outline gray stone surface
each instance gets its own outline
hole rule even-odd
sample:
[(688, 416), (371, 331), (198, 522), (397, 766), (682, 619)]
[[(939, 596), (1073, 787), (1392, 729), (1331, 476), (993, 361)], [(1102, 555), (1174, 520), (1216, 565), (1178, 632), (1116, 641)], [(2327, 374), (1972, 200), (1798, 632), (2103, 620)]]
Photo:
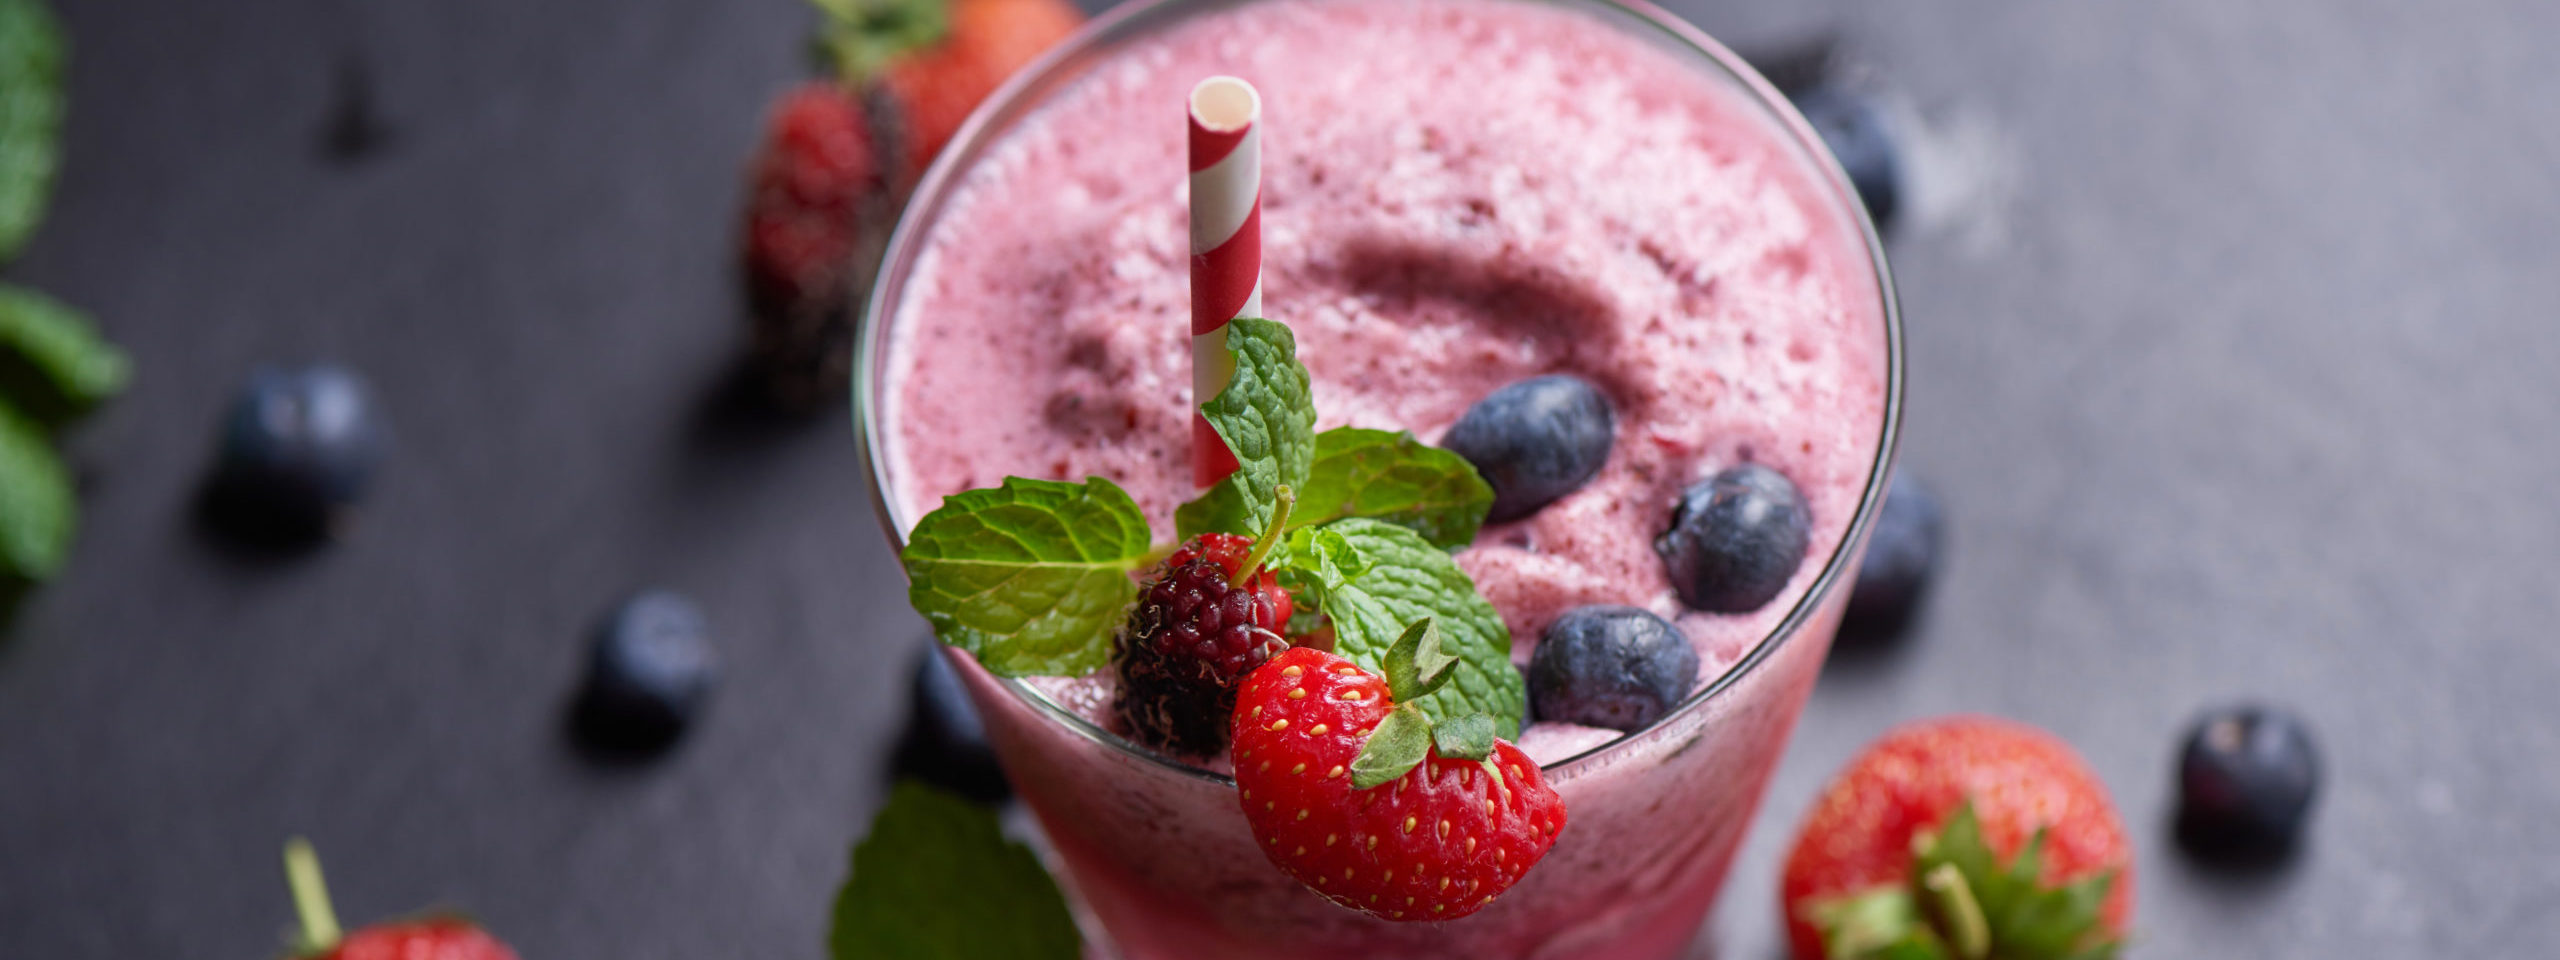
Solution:
[[(787, 428), (740, 417), (719, 399), (738, 336), (729, 260), (739, 171), (766, 99), (799, 72), (808, 14), (792, 3), (63, 2), (77, 47), (67, 168), (51, 222), (9, 275), (93, 310), (136, 360), (135, 388), (74, 436), (88, 514), (70, 570), (21, 610), (0, 661), (0, 954), (34, 957), (269, 956), (291, 915), (275, 862), (284, 835), (311, 835), (352, 920), (440, 904), (467, 907), (535, 957), (816, 956), (846, 847), (874, 807), (917, 627), (871, 515), (844, 416)], [(2560, 7), (2534, 3), (1925, 3), (1673, 4), (1745, 48), (1838, 29), (1863, 77), (1922, 130), (1917, 214), (1892, 245), (1913, 341), (1905, 463), (1940, 486), (1951, 512), (1952, 555), (1920, 633), (1895, 650), (1837, 659), (1817, 690), (1713, 927), (1721, 957), (1775, 958), (1774, 873), (1798, 811), (1857, 746), (1899, 720), (1966, 709), (2024, 718), (2075, 741), (2115, 792), (2140, 843), (2138, 957), (2530, 956), (2560, 946), (2560, 643), (2560, 507), (2560, 323), (2560, 108)], [(371, 509), (346, 543), (296, 559), (243, 555), (201, 535), (189, 515), (219, 404), (255, 363), (331, 356), (373, 375), (399, 442)], [(2166, 837), (2174, 738), (2192, 711), (2239, 696), (2294, 704), (2315, 722), (2332, 771), (2306, 856), (2276, 873), (2237, 877), (2191, 866)], [(694, 594), (710, 612), (730, 673), (698, 736), (656, 767), (598, 767), (571, 752), (560, 728), (586, 628), (622, 593), (658, 583)], [(360, 163), (328, 159), (323, 134), (347, 62), (366, 64), (389, 140)]]

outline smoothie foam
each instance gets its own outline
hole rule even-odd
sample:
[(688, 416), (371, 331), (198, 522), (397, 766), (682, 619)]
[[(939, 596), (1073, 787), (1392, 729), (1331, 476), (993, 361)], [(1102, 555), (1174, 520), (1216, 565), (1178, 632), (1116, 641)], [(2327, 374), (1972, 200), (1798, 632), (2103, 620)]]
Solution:
[[(1885, 379), (1876, 292), (1861, 237), (1823, 207), (1827, 190), (1756, 107), (1673, 56), (1581, 15), (1522, 4), (1426, 0), (1321, 0), (1253, 6), (1178, 28), (1063, 91), (967, 173), (907, 285), (891, 346), (888, 465), (908, 523), (952, 493), (1019, 475), (1057, 479), (1105, 476), (1127, 488), (1161, 532), (1189, 487), (1186, 202), (1179, 105), (1197, 77), (1233, 72), (1265, 93), (1264, 267), (1268, 312), (1293, 326), (1325, 427), (1405, 428), (1432, 442), (1488, 391), (1530, 375), (1569, 371), (1600, 385), (1618, 409), (1619, 433), (1605, 469), (1585, 487), (1520, 522), (1487, 528), (1458, 559), (1509, 623), (1521, 662), (1548, 621), (1576, 604), (1625, 602), (1674, 619), (1698, 647), (1709, 680), (1765, 635), (1824, 564), (1854, 512), (1875, 452)], [(1746, 617), (1684, 613), (1651, 546), (1682, 488), (1744, 459), (1781, 469), (1809, 498), (1814, 546), (1786, 595)], [(1560, 758), (1551, 730), (1527, 741), (1545, 761)]]

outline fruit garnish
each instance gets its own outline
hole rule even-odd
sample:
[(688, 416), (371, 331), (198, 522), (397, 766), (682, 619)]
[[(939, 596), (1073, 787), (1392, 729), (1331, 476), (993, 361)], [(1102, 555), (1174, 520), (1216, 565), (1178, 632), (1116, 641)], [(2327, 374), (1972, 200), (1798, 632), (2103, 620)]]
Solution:
[(1207, 534), (1184, 545), (1148, 575), (1114, 643), (1114, 665), (1120, 678), (1112, 709), (1126, 730), (1141, 743), (1178, 753), (1209, 755), (1225, 749), (1236, 687), (1247, 673), (1289, 646), (1281, 634), (1287, 628), (1292, 602), (1261, 563), (1277, 542), (1292, 499), (1284, 486), (1269, 528), (1259, 541), (1227, 534)]
[(291, 955), (302, 960), (518, 960), (511, 949), (468, 920), (452, 915), (435, 915), (374, 925), (343, 934), (328, 897), (317, 858), (308, 842), (298, 837), (288, 840), (283, 854), (287, 877), (301, 928)]
[(850, 873), (835, 902), (828, 947), (834, 960), (941, 960), (977, 957), (1072, 960), (1080, 955), (1082, 941), (1059, 888), (1030, 849), (1003, 836), (995, 810), (921, 784), (904, 782), (896, 785), (865, 836), (852, 850)]
[(1748, 613), (1765, 605), (1783, 590), (1803, 561), (1809, 545), (1810, 512), (1805, 500), (1792, 482), (1777, 470), (1758, 464), (1748, 463), (1728, 468), (1689, 488), (1677, 504), (1669, 528), (1654, 543), (1676, 592), (1690, 609), (1719, 613)]
[(2320, 759), (2306, 725), (2293, 714), (2271, 706), (2245, 705), (2213, 710), (2196, 719), (2185, 741), (2179, 765), (2177, 838), (2195, 854), (2236, 859), (2277, 856), (2290, 851), (2305, 827), (2320, 781)]
[(1437, 632), (1424, 620), (1400, 636), (1384, 678), (1333, 654), (1302, 647), (1287, 650), (1249, 675), (1239, 695), (1231, 729), (1239, 800), (1254, 835), (1274, 864), (1310, 889), (1340, 905), (1393, 921), (1447, 920), (1471, 914), (1505, 892), (1550, 849), (1566, 824), (1565, 809), (1532, 760), (1510, 743), (1494, 737), (1492, 717), (1479, 713), (1434, 719), (1422, 709), (1420, 695), (1451, 680), (1455, 659), (1436, 649)]
[(1535, 713), (1541, 720), (1628, 731), (1651, 724), (1687, 697), (1701, 667), (1696, 649), (1677, 627), (1647, 611), (1629, 606), (1592, 605), (1570, 609), (1549, 624), (1531, 655), (1526, 681)]
[(2031, 727), (1982, 717), (1952, 717), (1906, 725), (1880, 738), (1837, 776), (1810, 810), (1785, 865), (1782, 900), (1795, 960), (2058, 960), (2115, 956), (2131, 907), (2132, 859), (2124, 828), (2103, 787), (2067, 744)]
[(1547, 375), (1508, 384), (1475, 402), (1441, 440), (1441, 445), (1467, 459), (1483, 476), (1496, 493), (1487, 520), (1497, 524), (1525, 517), (1582, 486), (1601, 470), (1613, 445), (1615, 414), (1607, 398), (1589, 382), (1569, 375)]

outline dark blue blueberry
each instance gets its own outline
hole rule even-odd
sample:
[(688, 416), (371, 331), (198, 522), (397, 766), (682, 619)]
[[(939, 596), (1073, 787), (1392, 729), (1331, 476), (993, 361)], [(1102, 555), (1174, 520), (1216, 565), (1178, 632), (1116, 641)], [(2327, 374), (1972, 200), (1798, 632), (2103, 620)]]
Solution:
[(358, 374), (333, 364), (261, 369), (254, 372), (230, 406), (225, 420), (214, 478), (217, 507), (242, 529), (283, 537), (311, 537), (335, 531), (368, 490), (386, 444), (368, 387)]
[(1901, 633), (1910, 624), (1930, 581), (1941, 545), (1942, 511), (1935, 494), (1906, 470), (1895, 470), (1884, 503), (1871, 528), (1864, 562), (1849, 599), (1842, 629), (1843, 635), (1864, 638), (1885, 638)]
[(709, 643), (705, 617), (691, 601), (668, 591), (651, 591), (639, 594), (618, 607), (598, 628), (593, 639), (585, 682), (576, 708), (578, 733), (593, 746), (619, 750), (653, 752), (671, 745), (691, 725), (706, 703), (717, 679), (717, 657)]
[(1596, 605), (1570, 609), (1547, 627), (1533, 653), (1527, 673), (1528, 693), (1539, 720), (1631, 731), (1654, 722), (1687, 697), (1701, 665), (1694, 647), (1676, 627), (1649, 612), (1635, 607)]
[(1825, 85), (1794, 94), (1792, 100), (1841, 165), (1858, 192), (1879, 232), (1888, 228), (1897, 213), (1901, 171), (1891, 127), (1874, 100), (1843, 88)]
[(2267, 706), (2241, 705), (2208, 712), (2197, 720), (2187, 736), (2180, 760), (2177, 835), (2191, 851), (2207, 856), (2247, 856), (2281, 854), (2290, 850), (2304, 828), (2319, 786), (2321, 763), (2306, 725), (2290, 713)]
[(1784, 589), (1803, 560), (1808, 548), (1810, 512), (1798, 489), (1781, 473), (1759, 464), (1745, 464), (1725, 470), (1687, 489), (1676, 507), (1668, 530), (1655, 541), (1655, 550), (1663, 559), (1673, 586), (1689, 608), (1716, 613), (1746, 613), (1762, 607)]
[(912, 679), (911, 711), (906, 729), (892, 761), (897, 775), (918, 778), (980, 801), (998, 802), (1010, 794), (1010, 786), (989, 742), (982, 721), (948, 658), (951, 654), (928, 637)]
[(1584, 484), (1603, 467), (1613, 441), (1614, 413), (1606, 397), (1591, 384), (1569, 375), (1548, 375), (1520, 381), (1496, 390), (1474, 404), (1444, 436), (1440, 445), (1470, 461), (1496, 494), (1486, 521), (1500, 523), (1525, 517)]

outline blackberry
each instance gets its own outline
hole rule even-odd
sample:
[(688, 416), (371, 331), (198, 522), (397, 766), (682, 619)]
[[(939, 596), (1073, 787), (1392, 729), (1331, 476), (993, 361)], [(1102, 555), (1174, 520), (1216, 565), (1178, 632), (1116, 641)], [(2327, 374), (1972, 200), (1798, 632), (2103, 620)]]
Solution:
[(1238, 685), (1244, 676), (1290, 645), (1281, 635), (1289, 614), (1287, 598), (1267, 572), (1258, 572), (1243, 585), (1234, 584), (1234, 573), (1248, 558), (1219, 544), (1195, 544), (1169, 558), (1162, 572), (1147, 584), (1115, 640), (1114, 662), (1120, 681), (1113, 708), (1125, 729), (1139, 742), (1175, 753), (1207, 756), (1224, 750)]

